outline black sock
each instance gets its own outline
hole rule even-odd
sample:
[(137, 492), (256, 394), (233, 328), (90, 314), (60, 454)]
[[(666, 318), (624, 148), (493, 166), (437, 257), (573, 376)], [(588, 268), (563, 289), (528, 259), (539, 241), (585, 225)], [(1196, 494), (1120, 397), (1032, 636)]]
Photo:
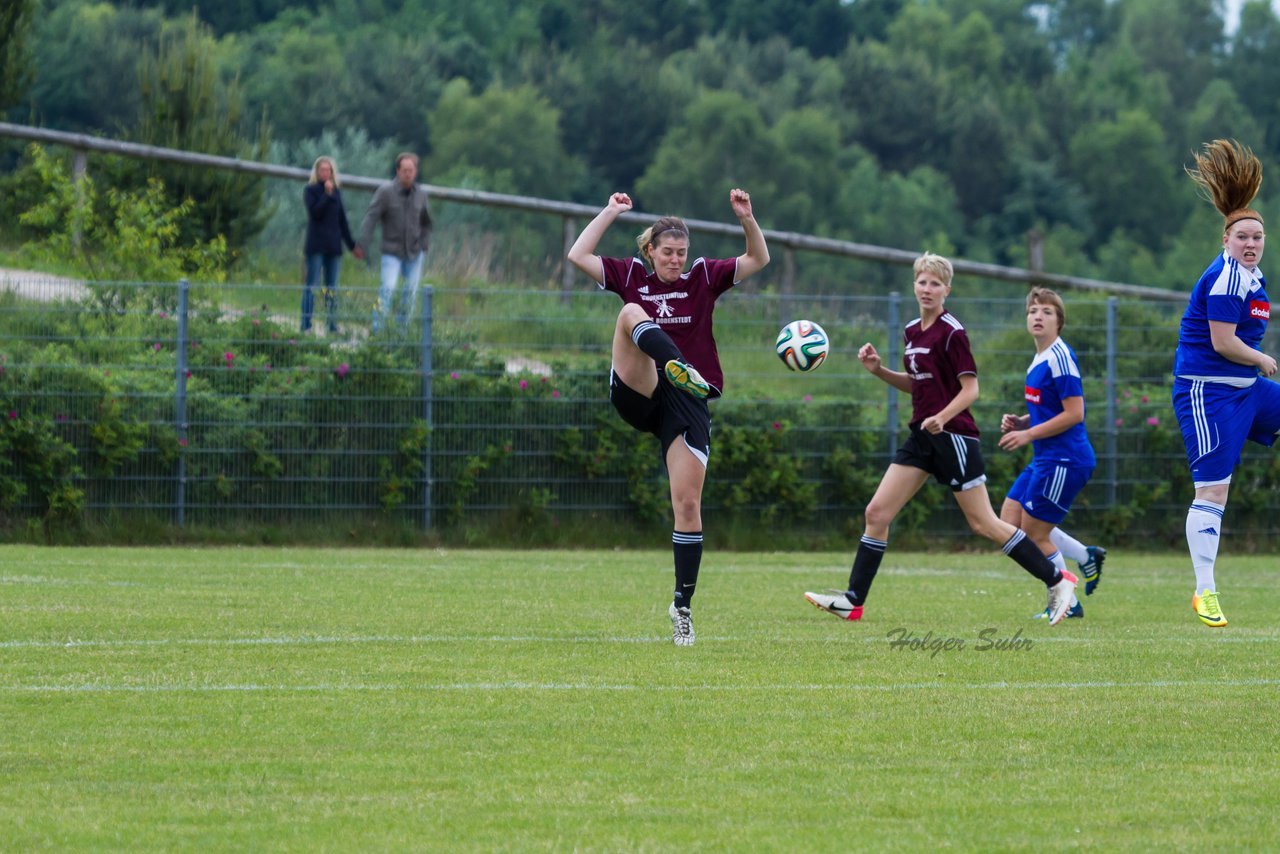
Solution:
[(887, 548), (887, 541), (881, 540), (864, 535), (861, 539), (850, 574), (847, 596), (854, 605), (863, 605)]
[(684, 532), (674, 531), (672, 537), (676, 584), (673, 601), (678, 608), (690, 608), (698, 577), (703, 546), (703, 532)]
[(1049, 587), (1063, 580), (1061, 574), (1049, 559), (1044, 555), (1036, 544), (1020, 529), (1003, 545), (1003, 551), (1031, 574)]
[(643, 321), (634, 327), (631, 336), (633, 341), (639, 349), (651, 358), (660, 368), (666, 365), (671, 359), (681, 359), (683, 355), (670, 337), (662, 328), (652, 321)]

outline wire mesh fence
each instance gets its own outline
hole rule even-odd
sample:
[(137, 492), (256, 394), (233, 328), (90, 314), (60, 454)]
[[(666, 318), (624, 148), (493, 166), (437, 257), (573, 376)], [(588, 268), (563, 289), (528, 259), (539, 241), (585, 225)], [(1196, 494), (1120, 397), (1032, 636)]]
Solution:
[[(481, 523), (554, 527), (560, 520), (623, 517), (660, 522), (670, 510), (656, 443), (622, 425), (606, 399), (609, 351), (619, 301), (585, 284), (578, 291), (424, 286), (410, 320), (370, 333), (377, 288), (343, 285), (336, 306), (336, 330), (299, 331), (299, 287), (89, 282), (0, 275), (0, 437), (0, 508), (12, 519), (149, 517), (180, 525), (300, 522), (345, 525), (387, 519), (429, 530), (457, 530)], [(874, 295), (785, 295), (743, 286), (724, 296), (716, 310), (717, 341), (726, 373), (725, 397), (713, 403), (713, 446), (703, 513), (761, 531), (860, 530), (860, 515), (909, 420), (910, 400), (864, 372), (856, 358), (857, 346), (872, 341), (894, 367), (901, 362), (900, 326), (916, 314), (909, 287)], [(1072, 518), (1080, 529), (1174, 539), (1191, 490), (1168, 394), (1179, 307), (1169, 303), (1067, 295), (1066, 339), (1079, 355), (1098, 467)], [(983, 396), (976, 407), (993, 500), (998, 503), (1029, 454), (1006, 454), (995, 446), (1001, 412), (1023, 412), (1023, 378), (1035, 348), (1025, 329), (1023, 297), (967, 297), (960, 282), (947, 305), (970, 330)], [(822, 323), (833, 342), (832, 357), (814, 374), (790, 374), (772, 351), (781, 324), (802, 317)], [(1275, 458), (1259, 448), (1248, 451), (1240, 474), (1250, 488), (1248, 526), (1269, 533), (1275, 508)], [(942, 490), (927, 490), (897, 527), (934, 535), (959, 534), (965, 524)]]

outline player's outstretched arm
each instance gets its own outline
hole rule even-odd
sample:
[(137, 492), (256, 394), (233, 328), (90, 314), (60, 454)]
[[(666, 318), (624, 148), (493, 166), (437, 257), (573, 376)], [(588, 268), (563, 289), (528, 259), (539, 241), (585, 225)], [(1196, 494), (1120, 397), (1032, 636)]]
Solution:
[(746, 240), (746, 251), (737, 258), (737, 280), (741, 281), (758, 272), (769, 263), (770, 257), (767, 245), (761, 229), (754, 217), (749, 193), (739, 188), (735, 188), (730, 191), (730, 200), (731, 206), (743, 229)]
[(583, 230), (569, 251), (567, 257), (571, 263), (598, 283), (604, 284), (604, 271), (603, 264), (599, 256), (595, 254), (596, 248), (604, 234), (621, 213), (631, 209), (632, 203), (628, 194), (617, 192), (612, 194), (608, 203), (601, 211)]

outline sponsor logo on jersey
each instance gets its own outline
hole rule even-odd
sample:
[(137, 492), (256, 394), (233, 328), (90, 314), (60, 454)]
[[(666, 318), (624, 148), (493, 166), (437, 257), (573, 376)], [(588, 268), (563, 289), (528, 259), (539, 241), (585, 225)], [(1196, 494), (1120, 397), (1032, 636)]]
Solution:
[(1024, 396), (1026, 401), (1037, 405), (1041, 403), (1041, 392), (1039, 389), (1028, 386), (1024, 386)]
[(1268, 302), (1253, 300), (1249, 306), (1249, 313), (1250, 317), (1269, 320), (1270, 307)]

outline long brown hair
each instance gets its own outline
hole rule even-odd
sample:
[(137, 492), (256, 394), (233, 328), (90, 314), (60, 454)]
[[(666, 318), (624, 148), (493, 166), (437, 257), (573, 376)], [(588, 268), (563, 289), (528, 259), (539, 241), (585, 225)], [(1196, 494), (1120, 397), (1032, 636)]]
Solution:
[(1201, 153), (1194, 154), (1195, 168), (1184, 167), (1187, 173), (1224, 217), (1224, 233), (1239, 220), (1254, 219), (1263, 222), (1262, 216), (1249, 206), (1260, 189), (1262, 177), (1262, 164), (1252, 151), (1235, 140), (1216, 139), (1203, 145)]

